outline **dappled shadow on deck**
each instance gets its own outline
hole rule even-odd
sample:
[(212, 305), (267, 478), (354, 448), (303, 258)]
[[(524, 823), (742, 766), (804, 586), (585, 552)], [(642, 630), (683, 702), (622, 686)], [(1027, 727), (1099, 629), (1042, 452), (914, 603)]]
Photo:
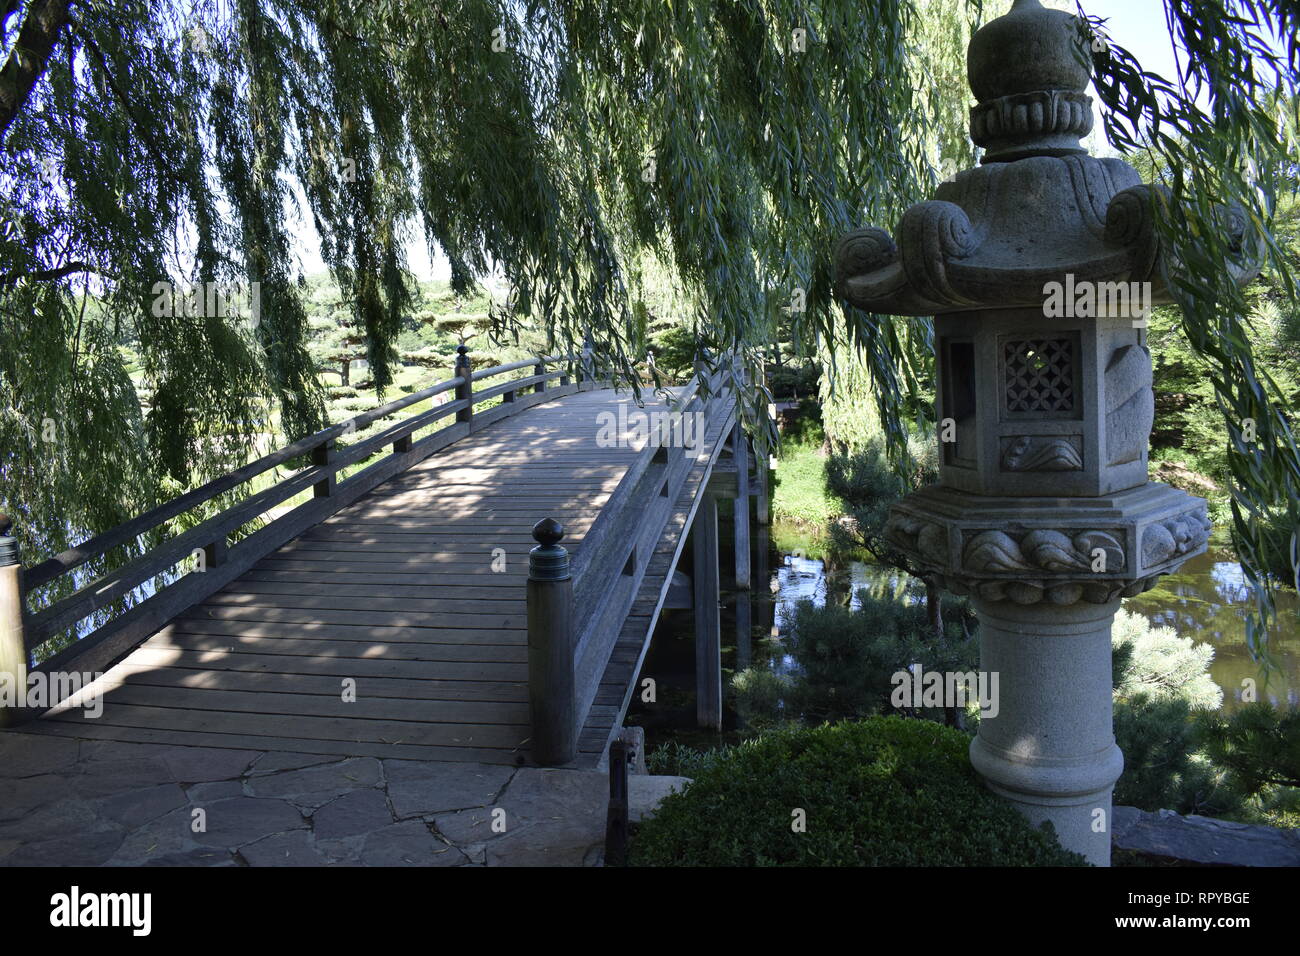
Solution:
[[(526, 764), (529, 734), (525, 585), (531, 525), (544, 516), (557, 517), (568, 529), (565, 544), (574, 550), (638, 453), (637, 442), (597, 443), (604, 413), (632, 400), (627, 394), (598, 389), (540, 405), (470, 436), (397, 476), (261, 561), (249, 571), (148, 639), (87, 692), (103, 692), (103, 713), (91, 719), (81, 707), (87, 693), (71, 699), (23, 732), (113, 741), (334, 755)], [(609, 709), (609, 693), (596, 705)]]

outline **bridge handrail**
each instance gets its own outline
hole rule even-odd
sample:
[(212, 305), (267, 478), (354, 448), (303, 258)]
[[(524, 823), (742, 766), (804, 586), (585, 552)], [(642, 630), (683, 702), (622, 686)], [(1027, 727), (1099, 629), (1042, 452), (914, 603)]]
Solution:
[[(634, 603), (638, 588), (681, 489), (693, 465), (684, 447), (655, 440), (653, 435), (624, 475), (570, 559), (562, 558), (567, 570), (562, 590), (565, 594), (557, 599), (551, 579), (533, 579), (530, 560), (529, 605), (529, 670), (535, 758), (560, 765), (574, 758), (578, 729), (593, 702), (623, 619)], [(699, 446), (705, 448), (705, 433), (729, 398), (719, 387), (725, 373), (721, 367), (707, 374), (702, 367), (693, 382), (676, 400), (671, 410), (683, 415), (702, 413)]]
[[(588, 529), (572, 560), (572, 575), (575, 581), (575, 592), (582, 593), (579, 583), (588, 580), (590, 570), (603, 568), (606, 574), (612, 574), (604, 562), (597, 560), (598, 556), (604, 557), (612, 542), (610, 531), (624, 512), (638, 485), (657, 455), (662, 456), (664, 449), (651, 440), (639, 454), (601, 509), (600, 513)], [(683, 415), (704, 409), (705, 401), (700, 392), (700, 382), (696, 378), (677, 399), (678, 408), (673, 409)], [(716, 375), (709, 379), (710, 389), (715, 383)]]
[[(241, 570), (393, 475), (469, 433), (555, 395), (593, 386), (592, 382), (571, 383), (579, 356), (571, 354), (535, 357), (471, 372), (466, 347), (458, 348), (457, 375), (320, 430), (215, 479), (26, 570), (22, 576), (23, 651), (28, 652), (134, 590), (197, 551), (203, 550), (205, 572), (221, 566), (238, 550)], [(308, 455), (312, 463), (86, 584), (34, 615), (25, 611), (25, 595), (144, 533), (281, 464)], [(336, 449), (336, 440), (421, 401), (454, 390), (456, 399), (408, 417), (359, 442)], [(314, 499), (268, 522), (263, 528), (230, 546), (226, 537), (275, 506), (310, 488), (314, 489)], [(231, 574), (213, 575), (211, 589), (191, 582), (183, 589), (188, 598), (168, 605), (172, 616), (224, 586)], [(55, 658), (93, 646), (92, 638), (134, 612), (134, 607), (80, 639)], [(387, 444), (392, 452), (341, 482), (335, 480), (341, 469), (369, 458)], [(474, 383), (531, 367), (536, 374), (476, 391)], [(147, 605), (196, 576), (187, 573), (136, 604)], [(412, 434), (454, 413), (456, 422), (414, 442)], [(501, 404), (475, 416), (474, 405), (499, 396)], [(282, 523), (292, 534), (266, 533)]]

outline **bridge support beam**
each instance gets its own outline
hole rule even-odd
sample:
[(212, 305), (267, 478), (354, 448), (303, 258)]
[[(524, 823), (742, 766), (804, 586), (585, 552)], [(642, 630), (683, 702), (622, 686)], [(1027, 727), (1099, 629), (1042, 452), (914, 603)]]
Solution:
[(696, 652), (697, 719), (698, 726), (720, 730), (722, 717), (720, 594), (717, 501), (715, 495), (706, 491), (701, 498), (692, 529), (694, 569), (693, 575)]
[(732, 433), (733, 459), (736, 467), (737, 491), (734, 503), (735, 582), (738, 590), (748, 590), (751, 585), (749, 457), (747, 436), (741, 423), (737, 421)]
[(763, 450), (761, 446), (756, 448), (754, 458), (755, 486), (754, 491), (755, 499), (756, 523), (762, 526), (770, 525), (770, 500), (769, 485), (770, 457), (766, 454), (760, 454)]

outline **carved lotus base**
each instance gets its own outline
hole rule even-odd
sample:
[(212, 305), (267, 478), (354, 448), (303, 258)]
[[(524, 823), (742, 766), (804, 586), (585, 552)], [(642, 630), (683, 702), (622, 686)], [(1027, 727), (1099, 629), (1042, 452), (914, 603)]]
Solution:
[(946, 588), (954, 593), (1025, 605), (1047, 602), (1067, 606), (1081, 601), (1103, 604), (1151, 589), (1161, 575), (1172, 573), (1189, 558), (1205, 551), (1211, 527), (1203, 500), (1166, 485), (1149, 483), (1131, 490), (1094, 498), (1010, 498), (977, 495), (937, 486), (917, 491), (892, 508), (884, 530), (887, 540), (921, 566), (938, 572)]

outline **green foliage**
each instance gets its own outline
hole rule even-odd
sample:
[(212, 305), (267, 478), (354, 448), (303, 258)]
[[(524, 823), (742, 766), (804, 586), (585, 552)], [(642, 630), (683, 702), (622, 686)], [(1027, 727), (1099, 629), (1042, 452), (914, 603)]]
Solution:
[(652, 750), (646, 757), (647, 771), (652, 774), (689, 776), (694, 777), (716, 763), (725, 751), (719, 748), (697, 750), (675, 741), (670, 740)]
[(1195, 642), (1191, 637), (1180, 637), (1173, 629), (1153, 625), (1142, 615), (1120, 609), (1111, 628), (1115, 701), (1121, 703), (1145, 694), (1154, 700), (1181, 699), (1192, 709), (1215, 709), (1222, 704), (1222, 692), (1211, 676), (1209, 667), (1214, 655), (1213, 645)]
[(801, 446), (822, 449), (827, 441), (821, 414), (821, 405), (811, 398), (803, 398), (792, 410), (788, 409), (782, 412), (785, 424), (782, 434), (782, 445)]
[(768, 365), (766, 372), (768, 387), (774, 399), (779, 400), (804, 399), (815, 395), (818, 391), (822, 375), (821, 365), (814, 362), (805, 362), (797, 364)]
[(977, 669), (978, 642), (967, 638), (962, 626), (964, 604), (956, 599), (946, 602), (946, 633), (941, 641), (933, 637), (924, 605), (874, 597), (860, 591), (856, 597), (861, 608), (854, 610), (837, 605), (815, 606), (810, 600), (796, 603), (785, 645), (799, 667), (786, 696), (789, 710), (809, 721), (840, 720), (889, 711), (893, 675), (918, 663), (926, 671), (968, 671)]
[[(1107, 140), (1122, 152), (1149, 159), (1162, 187), (1152, 192), (1152, 213), (1169, 267), (1166, 282), (1179, 311), (1179, 331), (1199, 359), (1223, 420), (1235, 543), (1248, 578), (1257, 586), (1257, 620), (1248, 621), (1248, 637), (1268, 640), (1261, 627), (1274, 617), (1271, 596), (1276, 580), (1263, 573), (1269, 562), (1259, 522), (1271, 509), (1285, 510), (1289, 527), (1300, 528), (1300, 453), (1289, 420), (1286, 387), (1268, 374), (1250, 335), (1251, 295), (1236, 281), (1262, 263), (1273, 290), (1270, 297), (1279, 315), (1295, 315), (1298, 299), (1283, 229), (1278, 230), (1279, 203), (1294, 195), (1298, 155), (1300, 47), (1295, 41), (1300, 8), (1267, 0), (1166, 0), (1166, 20), (1171, 38), (1182, 47), (1176, 78), (1168, 79), (1145, 70), (1091, 17), (1086, 24)], [(1276, 47), (1269, 37), (1285, 38)]]
[[(729, 749), (705, 765), (684, 792), (670, 795), (653, 817), (641, 824), (629, 847), (629, 863), (642, 866), (1082, 866), (1082, 857), (1060, 849), (1051, 833), (1034, 829), (1015, 809), (986, 789), (969, 765), (967, 735), (931, 722), (892, 717), (878, 717), (809, 729), (782, 729)], [(806, 812), (806, 832), (793, 832), (792, 809)]]
[(1238, 711), (1229, 717), (1219, 714), (1207, 714), (1202, 717), (1202, 732), (1206, 753), (1217, 764), (1228, 769), (1252, 796), (1271, 786), (1300, 787), (1300, 711), (1279, 711), (1262, 702), (1257, 702)]
[(655, 355), (655, 366), (672, 381), (685, 380), (692, 374), (698, 351), (697, 341), (693, 332), (687, 326), (675, 325), (658, 332), (653, 337), (651, 342)]
[(1114, 715), (1114, 731), (1117, 743), (1124, 754), (1124, 770), (1114, 790), (1114, 804), (1134, 806), (1149, 811), (1168, 809), (1184, 814), (1219, 815), (1240, 814), (1244, 808), (1243, 797), (1230, 783), (1225, 773), (1199, 753), (1193, 711), (1182, 697), (1163, 697), (1140, 693), (1116, 704)]
[(1258, 547), (1259, 572), (1269, 575), (1272, 580), (1284, 586), (1300, 589), (1300, 564), (1297, 560), (1297, 551), (1300, 547), (1300, 530), (1285, 509), (1271, 508), (1263, 511), (1255, 523), (1259, 532)]
[(1120, 609), (1112, 627), (1114, 690), (1114, 732), (1125, 759), (1124, 771), (1116, 786), (1114, 802), (1146, 810), (1171, 809), (1178, 812), (1211, 815), (1241, 814), (1245, 806), (1239, 788), (1233, 787), (1224, 771), (1201, 752), (1195, 717), (1222, 704), (1222, 693), (1208, 673), (1214, 647), (1178, 636), (1171, 628), (1155, 626), (1139, 614)]
[[(627, 379), (657, 321), (690, 322), (697, 342), (714, 353), (738, 347), (753, 372), (776, 341), (825, 364), (832, 384), (859, 375), (825, 421), (832, 444), (854, 447), (853, 410), (873, 398), (891, 457), (902, 457), (909, 422), (927, 418), (933, 371), (930, 323), (842, 311), (833, 300), (827, 251), (840, 234), (865, 222), (889, 223), (953, 168), (969, 161), (961, 62), (975, 0), (774, 0), (765, 4), (640, 0), (611, 5), (577, 0), (348, 3), (58, 0), (5, 6), (0, 41), (10, 91), (0, 109), (0, 324), (4, 501), (30, 554), (45, 554), (113, 525), (157, 499), (168, 481), (187, 487), (251, 455), (270, 420), (290, 439), (322, 425), (326, 414), (308, 347), (306, 286), (292, 249), (298, 191), (379, 391), (396, 380), (400, 338), (417, 296), (404, 256), (411, 229), (448, 260), (459, 313), (515, 342), (528, 327), (553, 351), (573, 349), (589, 335), (603, 364)], [(1165, 0), (1170, 30), (1187, 52), (1173, 81), (1146, 72), (1112, 39), (1094, 59), (1106, 133), (1120, 150), (1157, 155), (1173, 200), (1159, 210), (1182, 335), (1202, 360), (1228, 435), (1227, 470), (1239, 550), (1253, 579), (1272, 563), (1259, 535), (1270, 510), (1300, 526), (1300, 455), (1290, 430), (1285, 384), (1271, 379), (1245, 328), (1250, 303), (1226, 267), (1262, 251), (1273, 280), (1268, 297), (1281, 321), (1294, 325), (1296, 295), (1273, 213), (1295, 170), (1295, 82), (1300, 70), (1293, 6), (1266, 0)], [(261, 318), (255, 329), (154, 316), (148, 305), (155, 282), (260, 282)], [(69, 437), (60, 461), (30, 434), (51, 412)], [(500, 268), (510, 292), (505, 301), (471, 302), (474, 283)], [(670, 309), (640, 289), (648, 260), (671, 280)], [(742, 395), (746, 419), (757, 428), (769, 396), (756, 389)], [(130, 366), (150, 400), (144, 415), (131, 405)], [(1243, 229), (1225, 228), (1217, 203), (1238, 203)], [(117, 350), (128, 330), (140, 344), (129, 367)], [(40, 49), (21, 34), (54, 24)], [(1271, 23), (1286, 41), (1279, 55), (1265, 37)]]
[(772, 512), (776, 519), (817, 527), (825, 527), (840, 510), (840, 505), (827, 491), (825, 475), (825, 459), (818, 444), (788, 441), (783, 444), (774, 474)]
[(730, 685), (736, 711), (748, 731), (761, 730), (775, 726), (787, 720), (788, 707), (794, 704), (795, 685), (789, 677), (777, 673), (768, 666), (758, 665), (743, 669), (733, 675)]

